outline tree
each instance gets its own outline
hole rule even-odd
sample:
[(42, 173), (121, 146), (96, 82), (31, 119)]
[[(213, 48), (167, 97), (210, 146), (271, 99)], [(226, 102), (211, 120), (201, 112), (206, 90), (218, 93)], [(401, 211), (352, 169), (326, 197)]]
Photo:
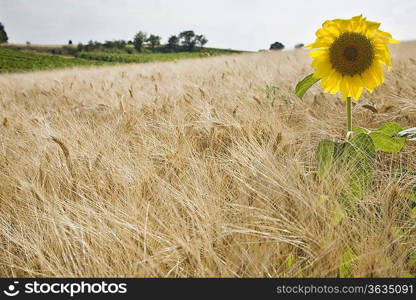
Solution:
[(299, 49), (304, 47), (304, 44), (303, 43), (300, 43), (296, 44), (294, 48), (297, 49)]
[(127, 45), (126, 41), (122, 40), (116, 40), (110, 41), (106, 40), (102, 45), (104, 48), (111, 49), (125, 49), (126, 45)]
[(134, 47), (137, 51), (141, 52), (143, 44), (147, 39), (147, 34), (141, 31), (140, 31), (134, 36), (133, 43)]
[(151, 34), (148, 38), (147, 41), (148, 42), (149, 42), (151, 48), (154, 53), (154, 51), (156, 46), (160, 46), (161, 37), (156, 35)]
[(196, 41), (200, 46), (202, 50), (203, 47), (208, 41), (204, 35), (197, 35), (196, 37)]
[(0, 23), (0, 43), (7, 43), (8, 41), (8, 37), (4, 27), (2, 23)]
[(181, 44), (189, 51), (193, 51), (195, 47), (196, 43), (196, 36), (194, 32), (195, 31), (189, 30), (191, 31), (184, 31), (179, 34), (179, 38), (181, 39)]
[(103, 47), (109, 49), (114, 48), (114, 44), (113, 41), (109, 41), (107, 40), (103, 43)]
[(174, 51), (178, 48), (179, 42), (179, 37), (175, 35), (171, 35), (173, 36), (169, 37), (167, 47), (168, 48)]
[(72, 45), (73, 44), (72, 40), (69, 40), (68, 43), (68, 45)]
[(284, 45), (283, 44), (279, 42), (276, 42), (270, 45), (270, 50), (280, 50), (284, 49)]
[(128, 43), (124, 40), (117, 40), (113, 42), (113, 47), (119, 49), (125, 49), (127, 44)]
[(91, 39), (86, 46), (85, 44), (85, 51), (93, 51), (95, 46), (94, 47), (94, 43)]

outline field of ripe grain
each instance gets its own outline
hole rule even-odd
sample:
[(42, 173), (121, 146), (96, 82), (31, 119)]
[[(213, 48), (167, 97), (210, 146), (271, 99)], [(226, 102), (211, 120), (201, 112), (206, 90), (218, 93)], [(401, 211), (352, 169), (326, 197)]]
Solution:
[[(306, 50), (246, 54), (172, 62), (0, 75), (0, 276), (70, 276), (206, 277), (361, 276), (416, 276), (416, 215), (412, 211), (413, 204), (406, 196), (416, 184), (416, 143), (407, 143), (400, 155), (378, 154), (376, 180), (369, 194), (354, 203), (354, 212), (346, 213), (338, 199), (343, 181), (340, 176), (328, 187), (317, 178), (314, 151), (321, 138), (345, 138), (345, 107), (340, 98), (322, 93), (319, 87), (312, 88), (301, 101), (292, 94), (295, 84), (311, 71)], [(387, 74), (385, 83), (372, 94), (364, 93), (363, 100), (353, 107), (354, 125), (376, 128), (383, 122), (394, 121), (406, 128), (416, 125), (416, 61), (411, 56), (416, 50), (416, 43), (403, 43), (393, 49), (393, 70)], [(377, 113), (367, 109), (365, 104), (375, 106)]]

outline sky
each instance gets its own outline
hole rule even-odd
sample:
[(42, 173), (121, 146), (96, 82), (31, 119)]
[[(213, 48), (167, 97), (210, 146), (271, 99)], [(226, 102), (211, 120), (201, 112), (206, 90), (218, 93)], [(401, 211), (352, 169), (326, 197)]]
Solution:
[(256, 51), (260, 49), (268, 49), (271, 43), (278, 41), (291, 48), (298, 43), (306, 44), (313, 41), (315, 32), (325, 20), (339, 18), (350, 18), (361, 13), (370, 20), (382, 23), (380, 29), (392, 33), (393, 37), (400, 40), (409, 40), (416, 39), (416, 0), (260, 0), (107, 0), (0, 0), (0, 21), (5, 27), (10, 43), (24, 43), (29, 40), (32, 44), (66, 44), (70, 39), (75, 43), (85, 43), (91, 40), (101, 41), (118, 39), (131, 40), (136, 32), (143, 31), (161, 36), (164, 44), (169, 36), (185, 30), (192, 30), (207, 37), (209, 47), (230, 48), (234, 49)]

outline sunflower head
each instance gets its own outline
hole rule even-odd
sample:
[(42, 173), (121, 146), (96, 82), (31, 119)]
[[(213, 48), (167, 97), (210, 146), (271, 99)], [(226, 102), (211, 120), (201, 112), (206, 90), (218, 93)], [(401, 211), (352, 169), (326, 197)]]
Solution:
[(364, 88), (371, 92), (384, 81), (383, 64), (389, 69), (391, 68), (391, 57), (388, 45), (398, 43), (389, 33), (379, 30), (380, 23), (368, 21), (360, 15), (349, 19), (338, 19), (326, 21), (316, 33), (316, 41), (306, 47), (314, 50), (309, 53), (313, 59), (312, 66), (315, 70), (313, 77), (317, 79), (321, 79), (321, 85), (325, 91), (334, 94), (340, 91), (344, 100), (351, 96), (354, 100), (358, 100)]

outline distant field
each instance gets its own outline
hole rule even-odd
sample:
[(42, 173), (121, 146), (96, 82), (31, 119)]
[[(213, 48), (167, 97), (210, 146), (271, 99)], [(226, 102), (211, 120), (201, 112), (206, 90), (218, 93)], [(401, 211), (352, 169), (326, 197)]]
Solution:
[(207, 52), (189, 52), (167, 53), (154, 53), (132, 54), (116, 53), (94, 52), (79, 52), (76, 57), (89, 60), (103, 61), (110, 62), (133, 63), (142, 63), (158, 61), (172, 61), (178, 59), (193, 58), (197, 58), (210, 56), (215, 54), (211, 54)]
[(11, 72), (26, 71), (41, 70), (61, 68), (81, 66), (92, 66), (103, 65), (105, 62), (97, 61), (91, 61), (79, 58), (45, 54), (0, 48), (0, 72)]
[(131, 54), (125, 53), (95, 52), (75, 52), (74, 56), (55, 55), (51, 53), (60, 53), (60, 49), (69, 49), (64, 47), (49, 46), (31, 46), (26, 49), (24, 46), (12, 45), (0, 46), (0, 72), (14, 72), (53, 69), (80, 66), (94, 66), (112, 63), (143, 63), (159, 61), (171, 61), (190, 58), (198, 58), (218, 55), (239, 53), (239, 51), (224, 49), (208, 48), (194, 52), (155, 53), (135, 53)]

